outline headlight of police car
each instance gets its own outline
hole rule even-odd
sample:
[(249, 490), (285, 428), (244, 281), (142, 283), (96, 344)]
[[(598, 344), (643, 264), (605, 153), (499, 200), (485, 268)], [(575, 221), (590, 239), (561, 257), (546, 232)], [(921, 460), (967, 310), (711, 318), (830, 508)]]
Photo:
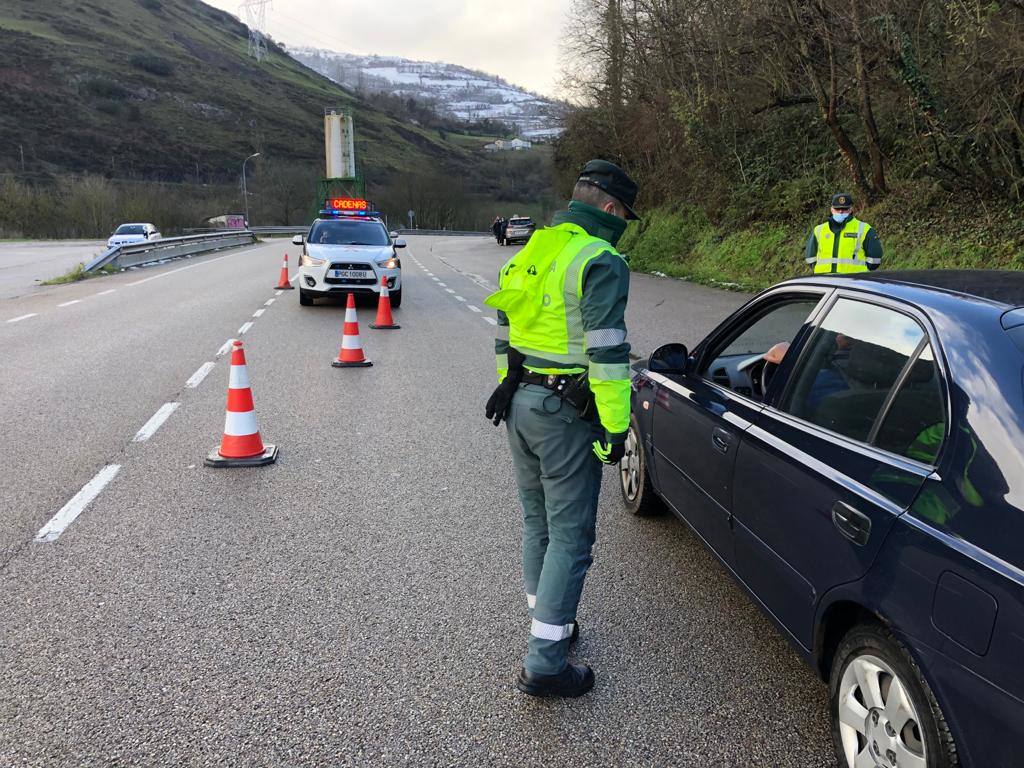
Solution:
[(394, 269), (398, 268), (399, 264), (399, 260), (395, 257), (389, 257), (382, 260), (379, 260), (375, 262), (379, 267), (387, 269)]
[(318, 267), (322, 266), (326, 263), (326, 259), (316, 259), (311, 257), (306, 253), (300, 253), (299, 262), (299, 267)]

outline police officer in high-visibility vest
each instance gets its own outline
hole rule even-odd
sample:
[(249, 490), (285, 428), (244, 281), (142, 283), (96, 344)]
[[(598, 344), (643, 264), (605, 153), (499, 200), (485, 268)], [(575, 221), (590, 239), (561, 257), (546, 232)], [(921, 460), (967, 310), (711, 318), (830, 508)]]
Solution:
[(630, 415), (630, 370), (624, 318), (630, 275), (626, 260), (614, 248), (630, 220), (637, 218), (632, 208), (638, 187), (617, 165), (596, 159), (586, 164), (576, 183), (568, 210), (555, 215), (553, 226), (535, 231), (527, 245), (501, 268), (498, 291), (485, 300), (498, 311), (498, 333), (495, 344), (499, 384), (487, 404), (486, 414), (496, 425), (506, 420), (517, 485), (524, 512), (523, 565), (525, 596), (531, 621), (527, 655), (515, 683), (520, 691), (537, 696), (580, 696), (592, 688), (595, 676), (588, 665), (567, 663), (568, 648), (578, 635), (576, 614), (595, 539), (596, 516), (603, 465), (616, 465), (623, 456)]
[(815, 274), (850, 274), (876, 270), (882, 263), (882, 246), (875, 230), (868, 224), (852, 216), (853, 198), (849, 193), (836, 193), (831, 199), (831, 216), (827, 222), (820, 224), (813, 229), (808, 239), (805, 250), (805, 261), (813, 270)]

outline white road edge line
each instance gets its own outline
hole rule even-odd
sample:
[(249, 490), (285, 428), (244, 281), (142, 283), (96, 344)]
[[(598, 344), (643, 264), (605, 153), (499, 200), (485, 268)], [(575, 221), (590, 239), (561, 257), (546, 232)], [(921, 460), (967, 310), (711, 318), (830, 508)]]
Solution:
[(220, 348), (216, 354), (216, 358), (222, 356), (228, 352), (232, 347), (234, 340), (233, 338), (229, 338)]
[(245, 323), (239, 328), (237, 332), (239, 336), (243, 335), (249, 330), (250, 330), (254, 323), (251, 321)]
[(481, 312), (481, 309), (475, 306), (471, 305), (467, 305), (470, 310), (474, 312), (479, 313)]
[(271, 298), (266, 301), (264, 305), (268, 307), (272, 305), (276, 300), (275, 298)]
[(241, 251), (236, 252), (204, 261), (196, 264), (193, 264), (156, 275), (137, 281), (125, 284), (128, 286), (136, 286), (153, 280), (158, 279), (190, 269), (206, 265), (238, 254)]
[(186, 382), (185, 386), (188, 388), (194, 388), (198, 387), (214, 367), (216, 363), (211, 361), (203, 364)]
[(498, 321), (494, 318), (485, 316), (485, 317), (481, 318), (493, 326), (496, 326)]
[(252, 316), (252, 317), (257, 318), (261, 317), (266, 310), (262, 308), (256, 311)]
[(37, 316), (38, 316), (38, 313), (31, 313), (13, 318), (6, 321), (8, 323), (14, 323)]
[(77, 300), (72, 300), (56, 305), (59, 307), (66, 307), (71, 305), (76, 304), (81, 302), (81, 299), (75, 299)]
[(34, 541), (42, 543), (55, 541), (64, 531), (84, 510), (114, 478), (120, 470), (120, 465), (112, 464), (104, 467), (70, 500), (39, 530)]
[(135, 435), (131, 442), (145, 442), (155, 433), (178, 407), (181, 404), (177, 402), (170, 402), (163, 405), (158, 410)]

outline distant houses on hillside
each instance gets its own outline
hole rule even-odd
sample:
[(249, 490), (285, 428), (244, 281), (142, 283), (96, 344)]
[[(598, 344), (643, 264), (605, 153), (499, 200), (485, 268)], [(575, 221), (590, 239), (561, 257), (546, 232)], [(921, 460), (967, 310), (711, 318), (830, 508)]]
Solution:
[(491, 152), (504, 151), (518, 151), (529, 150), (532, 146), (532, 142), (519, 138), (511, 140), (499, 139), (494, 142), (486, 144), (484, 147), (485, 151)]

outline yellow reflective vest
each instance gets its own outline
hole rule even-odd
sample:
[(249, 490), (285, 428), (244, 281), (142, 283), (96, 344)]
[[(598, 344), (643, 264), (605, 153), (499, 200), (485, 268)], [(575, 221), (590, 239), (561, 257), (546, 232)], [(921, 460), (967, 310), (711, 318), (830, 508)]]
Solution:
[(839, 233), (833, 233), (827, 221), (815, 227), (814, 234), (817, 244), (817, 253), (814, 265), (814, 274), (848, 274), (866, 272), (870, 263), (880, 263), (880, 259), (876, 260), (869, 259), (864, 250), (864, 243), (871, 229), (870, 225), (851, 216)]
[[(588, 264), (605, 253), (622, 260), (621, 255), (606, 241), (588, 234), (582, 227), (571, 222), (536, 231), (526, 246), (501, 268), (498, 291), (485, 299), (485, 304), (499, 310), (499, 320), (507, 319), (507, 338), (501, 338), (505, 327), (500, 326), (496, 352), (499, 379), (503, 379), (507, 368), (507, 345), (513, 346), (527, 358), (527, 367), (540, 373), (587, 372), (601, 423), (610, 435), (620, 434), (628, 431), (630, 408), (630, 373), (624, 321), (625, 295), (628, 288), (628, 267), (623, 266), (627, 278), (620, 295), (599, 298), (610, 306), (621, 305), (605, 328), (590, 328), (582, 310), (584, 278)], [(600, 352), (613, 349), (617, 352), (610, 358)]]

